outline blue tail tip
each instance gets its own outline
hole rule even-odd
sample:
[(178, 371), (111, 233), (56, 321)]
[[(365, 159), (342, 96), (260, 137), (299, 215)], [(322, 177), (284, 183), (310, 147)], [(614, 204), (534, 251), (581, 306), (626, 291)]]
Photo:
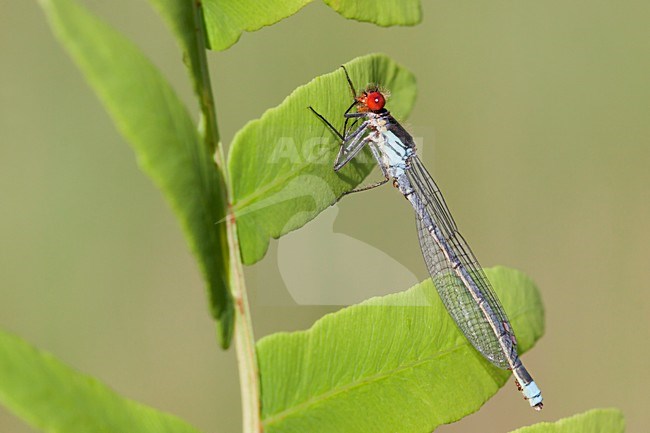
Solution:
[(523, 388), (522, 392), (526, 400), (528, 400), (531, 407), (538, 411), (541, 411), (543, 407), (543, 400), (540, 389), (537, 386), (533, 380)]

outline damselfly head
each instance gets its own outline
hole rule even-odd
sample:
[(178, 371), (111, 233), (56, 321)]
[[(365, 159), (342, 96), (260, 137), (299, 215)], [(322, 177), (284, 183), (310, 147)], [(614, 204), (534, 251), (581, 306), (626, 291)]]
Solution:
[(348, 72), (344, 65), (340, 65), (344, 71), (346, 78), (355, 101), (356, 108), (358, 112), (379, 112), (383, 110), (387, 99), (390, 95), (387, 90), (379, 88), (379, 86), (372, 84), (368, 85), (364, 91), (363, 91), (357, 96), (356, 91)]
[(373, 85), (364, 90), (356, 99), (357, 103), (357, 112), (379, 112), (385, 107), (386, 99), (389, 96), (388, 93)]

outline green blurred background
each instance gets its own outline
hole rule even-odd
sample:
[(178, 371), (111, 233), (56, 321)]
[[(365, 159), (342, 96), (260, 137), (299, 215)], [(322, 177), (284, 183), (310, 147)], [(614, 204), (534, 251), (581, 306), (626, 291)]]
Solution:
[[(279, 102), (297, 86), (359, 55), (382, 50), (413, 71), (419, 81), (419, 99), (407, 125), (422, 141), (423, 157), (438, 181), (462, 231), (485, 266), (502, 264), (522, 269), (538, 283), (546, 304), (547, 334), (524, 359), (545, 394), (545, 409), (540, 415), (527, 408), (511, 382), (477, 413), (439, 432), (502, 432), (544, 420), (553, 420), (595, 407), (615, 406), (625, 411), (629, 432), (647, 432), (650, 342), (650, 224), (650, 3), (646, 1), (513, 1), (425, 1), (423, 23), (418, 27), (385, 29), (346, 20), (316, 1), (280, 24), (244, 36), (230, 51), (210, 54), (221, 130), (226, 144), (243, 124)], [(222, 352), (217, 347), (201, 280), (174, 218), (158, 192), (138, 170), (133, 155), (70, 60), (55, 41), (36, 2), (16, 1), (0, 5), (0, 285), (0, 326), (49, 351), (77, 369), (96, 376), (126, 396), (176, 414), (207, 432), (237, 432), (240, 428), (239, 394), (234, 351)], [(412, 211), (392, 188), (349, 197), (339, 204), (336, 219), (312, 251), (300, 251), (303, 260), (322, 260), (323, 272), (332, 272), (323, 256), (347, 253), (333, 250), (327, 233), (345, 234), (388, 253), (422, 280), (426, 275), (416, 240)], [(288, 294), (278, 264), (282, 243), (273, 242), (265, 261), (247, 270), (256, 337), (282, 330), (304, 329), (335, 306), (298, 306)], [(144, 0), (86, 1), (87, 5), (139, 44), (160, 67), (190, 105), (194, 102), (173, 38)], [(363, 262), (357, 269), (339, 270), (353, 292), (361, 276), (373, 273), (372, 263)], [(32, 430), (0, 408), (0, 432), (24, 433)], [(320, 218), (291, 237), (297, 240), (319, 227)]]

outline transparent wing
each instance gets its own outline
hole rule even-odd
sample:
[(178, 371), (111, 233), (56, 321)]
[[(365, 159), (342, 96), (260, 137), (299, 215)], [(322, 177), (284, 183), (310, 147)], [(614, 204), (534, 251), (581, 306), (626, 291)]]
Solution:
[[(439, 189), (419, 159), (414, 156), (407, 174), (410, 182), (430, 218), (430, 222), (417, 217), (417, 228), (422, 252), (430, 274), (440, 296), (450, 315), (473, 346), (487, 359), (499, 368), (509, 368), (508, 359), (515, 359), (517, 355), (516, 341), (507, 317), (485, 274), (471, 250), (459, 232)], [(467, 286), (457, 274), (436, 240), (436, 236), (440, 237), (439, 241), (447, 245), (466, 271), (474, 287), (489, 306), (487, 313), (481, 309), (471, 292), (472, 288)], [(501, 346), (498, 337), (503, 334), (508, 335), (505, 353)], [(438, 230), (430, 225), (434, 223)]]

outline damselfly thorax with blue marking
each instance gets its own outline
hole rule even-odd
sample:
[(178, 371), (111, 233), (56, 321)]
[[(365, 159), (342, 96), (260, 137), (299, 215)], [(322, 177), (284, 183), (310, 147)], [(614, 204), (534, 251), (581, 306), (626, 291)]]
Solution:
[(391, 181), (411, 204), (415, 211), (420, 244), (424, 259), (435, 286), (448, 312), (468, 340), (486, 359), (499, 368), (512, 370), (517, 386), (532, 407), (539, 411), (543, 408), (541, 392), (519, 358), (516, 339), (509, 321), (489, 281), (467, 243), (460, 234), (438, 187), (416, 154), (415, 141), (385, 107), (386, 92), (372, 85), (357, 95), (346, 69), (342, 67), (355, 100), (344, 114), (345, 122), (342, 134), (312, 107), (308, 107), (342, 140), (333, 170), (338, 171), (356, 156), (365, 146), (369, 147), (382, 172), (384, 179), (373, 184), (347, 192), (346, 194), (375, 188)]

